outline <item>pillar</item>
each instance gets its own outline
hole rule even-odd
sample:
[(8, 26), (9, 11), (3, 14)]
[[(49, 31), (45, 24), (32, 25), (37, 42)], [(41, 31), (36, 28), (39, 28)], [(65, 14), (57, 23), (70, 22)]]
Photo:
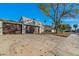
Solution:
[(0, 21), (0, 35), (4, 34), (3, 33), (3, 23), (4, 22)]
[(22, 34), (26, 34), (26, 25), (22, 24)]

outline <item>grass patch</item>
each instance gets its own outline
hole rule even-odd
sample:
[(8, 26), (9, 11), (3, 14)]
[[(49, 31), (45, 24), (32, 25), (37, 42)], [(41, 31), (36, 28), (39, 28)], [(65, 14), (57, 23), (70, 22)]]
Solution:
[(67, 37), (72, 33), (68, 32), (65, 32), (61, 33), (63, 32), (59, 32), (56, 34), (57, 33), (53, 33), (54, 35), (63, 37)]
[(46, 33), (41, 33), (44, 34), (50, 34), (63, 37), (67, 37), (72, 33), (70, 32), (63, 32), (53, 33), (50, 32)]

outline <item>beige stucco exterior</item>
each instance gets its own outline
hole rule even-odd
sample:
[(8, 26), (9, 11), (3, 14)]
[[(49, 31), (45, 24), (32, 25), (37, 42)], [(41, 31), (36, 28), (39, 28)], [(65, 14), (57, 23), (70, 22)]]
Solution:
[[(44, 32), (44, 27), (43, 24), (40, 22), (23, 16), (23, 15), (21, 21), (22, 23), (27, 25), (39, 26), (39, 33), (41, 33)], [(24, 27), (24, 26), (23, 26)], [(23, 29), (24, 29), (24, 28)], [(36, 28), (37, 29), (37, 28)], [(24, 31), (24, 30), (23, 31)], [(24, 33), (24, 32), (23, 33)]]
[(26, 34), (26, 26), (30, 25), (34, 27), (35, 29), (34, 33), (38, 33), (39, 30), (39, 33), (43, 33), (44, 31), (44, 27), (42, 23), (38, 21), (28, 18), (24, 17), (22, 17), (21, 21), (16, 23), (17, 22), (12, 22), (1, 19), (3, 20), (0, 20), (0, 35), (4, 34), (3, 33), (3, 24), (4, 22), (8, 23), (6, 22), (18, 24), (19, 23), (20, 24), (21, 22), (22, 28), (22, 34)]
[(2, 27), (3, 22), (1, 20), (0, 22), (0, 35), (4, 34), (3, 33), (3, 27), (2, 29), (3, 25)]

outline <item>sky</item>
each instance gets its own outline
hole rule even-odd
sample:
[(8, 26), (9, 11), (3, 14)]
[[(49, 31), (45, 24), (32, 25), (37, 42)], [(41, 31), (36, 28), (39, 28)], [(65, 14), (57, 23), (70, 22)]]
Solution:
[[(49, 17), (45, 16), (43, 12), (39, 9), (39, 4), (35, 3), (0, 3), (0, 18), (7, 19), (8, 20), (19, 21), (21, 17), (21, 16), (25, 16), (25, 17), (33, 19), (34, 18), (39, 21), (46, 25), (51, 25), (51, 21), (52, 21)], [(79, 24), (79, 18), (75, 19), (69, 19), (63, 20), (63, 24), (64, 23), (72, 25), (75, 24)], [(44, 23), (45, 19), (47, 21), (48, 22)]]

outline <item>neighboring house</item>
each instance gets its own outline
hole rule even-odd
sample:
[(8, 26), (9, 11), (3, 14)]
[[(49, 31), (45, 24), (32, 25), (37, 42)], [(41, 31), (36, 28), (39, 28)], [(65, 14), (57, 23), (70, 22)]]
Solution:
[(79, 29), (78, 28), (76, 32), (79, 33)]
[(44, 25), (44, 32), (51, 32), (52, 28), (49, 26), (48, 25)]
[(44, 26), (44, 32), (55, 32), (55, 31), (51, 26), (45, 25)]

